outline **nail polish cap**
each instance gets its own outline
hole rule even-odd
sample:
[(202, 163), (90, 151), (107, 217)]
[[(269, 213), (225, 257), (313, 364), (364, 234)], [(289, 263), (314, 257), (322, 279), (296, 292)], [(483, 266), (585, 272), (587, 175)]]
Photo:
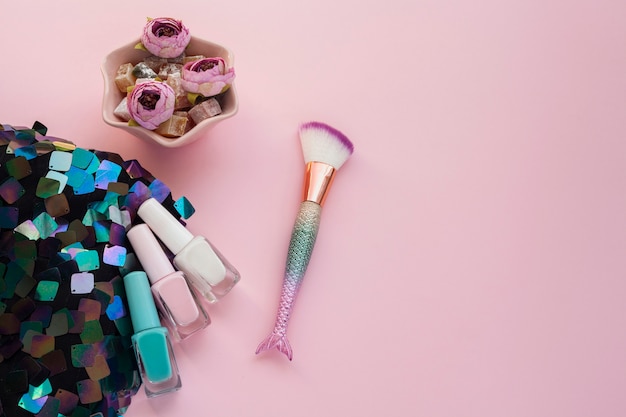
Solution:
[(175, 272), (175, 270), (150, 228), (147, 224), (138, 224), (130, 229), (127, 233), (128, 238), (138, 259), (152, 284), (154, 284), (163, 278)]
[(133, 271), (124, 277), (124, 284), (132, 322), (135, 334), (144, 330), (161, 326), (148, 279), (144, 271)]
[(176, 255), (194, 238), (193, 234), (189, 231), (160, 203), (155, 198), (150, 198), (141, 204), (137, 212), (139, 216), (150, 228), (159, 239), (167, 246), (170, 251)]

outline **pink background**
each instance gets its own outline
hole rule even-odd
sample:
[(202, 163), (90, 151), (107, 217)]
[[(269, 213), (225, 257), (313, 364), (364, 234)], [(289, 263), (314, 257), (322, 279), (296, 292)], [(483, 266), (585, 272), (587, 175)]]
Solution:
[[(238, 416), (320, 415), (465, 417), (624, 416), (626, 412), (626, 116), (626, 2), (619, 0), (463, 0), (169, 1), (133, 1), (115, 2), (12, 2), (3, 4), (1, 25), (0, 122), (28, 126), (39, 119), (52, 135), (67, 138), (82, 146), (120, 153), (125, 159), (137, 159), (173, 190), (174, 197), (187, 196), (198, 211), (188, 222), (192, 232), (207, 236), (241, 272), (242, 280), (229, 296), (209, 310), (213, 323), (205, 332), (175, 347), (184, 386), (178, 393), (148, 400), (141, 391), (133, 400), (127, 417), (187, 415)], [(227, 46), (234, 51), (240, 111), (199, 141), (180, 149), (164, 149), (105, 125), (99, 113), (103, 84), (99, 66), (106, 53), (138, 37), (147, 16), (180, 17), (195, 35)], [(300, 196), (303, 162), (296, 131), (300, 121), (321, 120), (343, 131), (356, 144), (355, 154), (340, 171), (326, 205), (316, 248), (288, 332), (295, 354), (291, 363), (275, 352), (256, 357), (253, 350), (273, 325), (289, 238)]]

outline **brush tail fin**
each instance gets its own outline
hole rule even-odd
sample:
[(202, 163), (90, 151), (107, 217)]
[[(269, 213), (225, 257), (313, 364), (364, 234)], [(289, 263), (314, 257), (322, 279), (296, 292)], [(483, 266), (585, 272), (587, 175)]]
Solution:
[(279, 351), (287, 356), (291, 362), (293, 356), (292, 349), (286, 335), (279, 335), (272, 332), (266, 339), (261, 342), (257, 348), (256, 354), (262, 353), (261, 352), (275, 348)]

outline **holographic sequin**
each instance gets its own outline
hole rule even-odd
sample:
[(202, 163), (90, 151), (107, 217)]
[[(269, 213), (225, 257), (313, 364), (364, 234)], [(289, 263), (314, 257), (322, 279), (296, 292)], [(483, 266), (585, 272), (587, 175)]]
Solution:
[(36, 305), (32, 299), (28, 297), (24, 297), (26, 298), (21, 299), (14, 304), (11, 308), (11, 313), (15, 314), (17, 318), (21, 321), (26, 320), (29, 315), (36, 309)]
[(71, 311), (67, 308), (66, 307), (59, 309), (56, 313), (65, 315), (67, 319), (68, 325), (70, 328), (74, 326), (74, 318), (73, 311)]
[(86, 169), (90, 164), (96, 155), (89, 151), (82, 148), (76, 148), (72, 154), (72, 165), (78, 168), (82, 169)]
[(59, 225), (56, 232), (54, 233), (61, 233), (67, 231), (69, 223), (68, 222), (64, 217), (55, 217), (55, 221), (56, 220), (58, 225)]
[(109, 242), (110, 236), (110, 230), (111, 220), (98, 220), (93, 222), (93, 226), (96, 239), (96, 242), (101, 243), (105, 242)]
[(179, 214), (180, 214), (182, 218), (187, 219), (191, 217), (195, 213), (195, 209), (186, 197), (183, 196), (174, 202), (174, 206)]
[(15, 150), (15, 156), (17, 157), (21, 156), (29, 160), (35, 159), (37, 156), (37, 151), (35, 147), (31, 145), (29, 146), (24, 146)]
[(26, 297), (30, 292), (37, 284), (36, 280), (28, 275), (26, 275), (18, 282), (15, 288), (14, 292), (17, 296), (22, 297)]
[(99, 319), (102, 311), (101, 309), (101, 305), (98, 301), (91, 299), (86, 298), (82, 298), (79, 302), (79, 306), (78, 310), (85, 313), (85, 321), (95, 320)]
[(100, 165), (100, 159), (96, 156), (94, 156), (90, 163), (85, 170), (88, 174), (92, 175), (96, 173)]
[(81, 341), (85, 344), (94, 343), (100, 341), (104, 336), (101, 325), (98, 320), (85, 321), (83, 330), (80, 334)]
[(131, 179), (135, 179), (142, 178), (144, 175), (144, 170), (137, 160), (130, 160), (125, 163), (125, 169), (127, 173), (130, 177)]
[(111, 303), (113, 296), (111, 295), (107, 292), (102, 290), (97, 287), (94, 290), (94, 297), (101, 305), (101, 311), (105, 311), (109, 304)]
[(3, 182), (0, 186), (0, 196), (6, 203), (11, 204), (15, 203), (19, 198), (25, 194), (25, 190), (21, 184), (13, 177), (9, 177), (8, 179)]
[(45, 136), (46, 135), (48, 130), (46, 126), (40, 122), (39, 121), (35, 121), (33, 125), (32, 130), (33, 130), (40, 134)]
[(46, 178), (51, 179), (58, 181), (59, 185), (57, 192), (58, 193), (59, 193), (63, 192), (68, 180), (67, 176), (61, 173), (54, 171), (50, 171), (46, 174)]
[(81, 403), (86, 404), (93, 403), (102, 400), (102, 392), (98, 381), (93, 381), (89, 379), (87, 379), (77, 382), (77, 389), (79, 397)]
[(17, 261), (21, 259), (35, 260), (38, 256), (37, 251), (37, 247), (36, 243), (29, 240), (22, 240), (20, 241), (16, 241), (13, 247), (13, 251)]
[(51, 170), (64, 172), (69, 170), (72, 164), (72, 153), (68, 152), (60, 151), (53, 151), (50, 156), (49, 164), (48, 168)]
[(39, 233), (40, 239), (45, 239), (52, 235), (56, 230), (58, 226), (54, 218), (50, 216), (47, 212), (43, 212), (33, 220), (33, 223), (37, 229)]
[(101, 282), (103, 281), (95, 283), (95, 287), (96, 291), (105, 295), (106, 301), (107, 305), (109, 304), (114, 296), (115, 295), (113, 286), (111, 282)]
[(0, 207), (0, 228), (7, 229), (12, 229), (16, 227), (18, 222), (19, 213), (19, 209), (16, 207)]
[(52, 392), (52, 387), (48, 378), (43, 383), (37, 386), (29, 385), (29, 394), (32, 399), (36, 400), (45, 396), (46, 396)]
[(108, 184), (107, 191), (110, 192), (123, 196), (127, 195), (129, 190), (129, 186), (127, 183), (123, 182), (112, 182)]
[(57, 258), (62, 256), (65, 259), (71, 259), (71, 257), (66, 257), (67, 252), (66, 252), (65, 248), (75, 243), (76, 243), (76, 235), (74, 231), (60, 231), (55, 234), (55, 238), (59, 239), (61, 247), (62, 247), (61, 251), (56, 254)]
[(25, 336), (22, 342), (24, 345), (23, 350), (30, 354), (34, 358), (40, 358), (46, 354), (53, 351), (55, 348), (55, 337), (41, 334), (30, 334), (36, 332), (28, 331)]
[(4, 283), (5, 287), (4, 290), (0, 296), (2, 298), (11, 298), (14, 294), (15, 289), (20, 280), (27, 274), (25, 270), (14, 260), (7, 265), (7, 269), (5, 274)]
[(99, 201), (90, 203), (88, 207), (91, 210), (93, 210), (107, 217), (108, 218), (109, 207), (111, 206), (112, 202), (112, 201), (104, 199), (104, 200)]
[[(127, 254), (125, 264), (121, 267), (119, 268), (121, 276), (122, 275), (123, 276), (133, 271), (139, 270), (142, 268), (141, 267), (137, 259), (135, 254), (131, 252)], [(122, 286), (122, 293), (123, 291), (123, 284)]]
[(71, 318), (70, 323), (70, 327), (68, 331), (71, 334), (79, 334), (83, 331), (86, 316), (85, 312), (77, 310), (70, 310), (69, 313)]
[(119, 337), (110, 335), (105, 335), (102, 340), (94, 343), (94, 349), (98, 352), (96, 353), (103, 356), (107, 359), (115, 357), (116, 352), (120, 346), (120, 341)]
[(79, 273), (72, 274), (71, 279), (71, 290), (72, 294), (87, 294), (91, 293), (94, 287), (94, 277), (93, 273), (87, 272), (81, 272)]
[(76, 344), (71, 346), (71, 360), (74, 367), (80, 368), (94, 365), (96, 353), (92, 344)]
[(111, 223), (109, 231), (109, 237), (108, 242), (113, 245), (124, 246), (126, 239), (126, 229), (124, 225), (115, 223)]
[(132, 217), (131, 213), (127, 210), (123, 209), (125, 210), (120, 210), (119, 215), (119, 223), (117, 222), (115, 223), (124, 227), (125, 228), (130, 228), (132, 224)]
[(104, 247), (103, 258), (103, 263), (114, 266), (123, 266), (125, 262), (127, 251), (125, 247), (121, 246), (112, 246), (108, 245)]
[(116, 320), (121, 318), (126, 315), (126, 311), (121, 297), (116, 294), (113, 298), (112, 303), (107, 306), (106, 310), (106, 314), (110, 320)]
[(53, 267), (42, 271), (36, 275), (37, 280), (40, 281), (44, 280), (53, 281), (60, 281), (61, 277), (61, 273), (58, 267)]
[(58, 313), (53, 314), (51, 319), (50, 324), (46, 329), (46, 334), (50, 336), (54, 336), (55, 337), (64, 335), (68, 333), (69, 329), (69, 325), (67, 315), (61, 312), (56, 312)]
[(73, 166), (66, 172), (67, 180), (67, 184), (75, 189), (81, 186), (85, 180), (88, 174), (85, 170)]
[(152, 197), (161, 203), (168, 197), (171, 191), (168, 186), (161, 181), (157, 179), (153, 180), (149, 186), (149, 190), (151, 191)]
[[(72, 392), (62, 389), (58, 389), (54, 396), (60, 401), (59, 413), (63, 415), (68, 415), (72, 413), (75, 409), (79, 401), (79, 396)], [(74, 417), (74, 414), (71, 415)], [(89, 416), (89, 414), (86, 415)]]
[(48, 142), (39, 142), (34, 144), (36, 151), (38, 156), (46, 155), (55, 150), (61, 150), (52, 143)]
[(58, 267), (60, 273), (64, 280), (67, 279), (71, 278), (71, 274), (79, 272), (79, 268), (74, 260), (68, 260), (68, 261), (60, 263), (57, 267)]
[[(62, 254), (68, 254), (72, 260), (76, 259), (77, 254), (88, 251), (83, 246), (81, 242), (76, 241), (62, 248), (61, 251)], [(70, 235), (70, 234), (76, 238), (76, 233), (73, 231), (68, 231), (67, 234)]]
[(114, 223), (119, 224), (123, 224), (124, 220), (121, 212), (119, 208), (113, 206), (109, 206), (108, 209), (108, 218)]
[(5, 313), (0, 316), (0, 335), (8, 335), (15, 334), (19, 332), (21, 326), (20, 321), (15, 314), (9, 313)]
[(83, 272), (88, 271), (99, 269), (100, 265), (99, 256), (97, 251), (90, 250), (87, 250), (77, 253), (74, 259), (78, 265), (79, 271)]
[(43, 327), (48, 327), (50, 323), (53, 311), (52, 307), (48, 305), (44, 305), (40, 304), (36, 308), (32, 313), (30, 317), (30, 321), (38, 321), (42, 323)]
[(108, 160), (103, 160), (100, 164), (95, 174), (95, 184), (96, 188), (106, 190), (110, 182), (117, 182), (120, 172), (121, 174), (122, 167)]
[(69, 203), (65, 194), (61, 193), (46, 198), (44, 202), (46, 211), (51, 217), (56, 217), (68, 214), (70, 211)]
[(60, 182), (55, 179), (45, 177), (41, 177), (37, 185), (36, 192), (36, 196), (44, 199), (50, 197), (59, 193), (60, 186)]
[[(19, 259), (15, 259), (13, 262), (16, 266), (20, 266), (18, 267), (27, 274), (32, 275), (34, 274), (35, 264), (34, 259), (30, 258), (29, 259), (23, 258)], [(18, 235), (16, 234), (16, 239)]]
[[(69, 225), (67, 230), (75, 232), (76, 236), (76, 242), (80, 242), (87, 238), (89, 233), (87, 228), (86, 227), (80, 220), (77, 219), (72, 221)], [(83, 247), (85, 246), (80, 246)]]
[(59, 400), (50, 396), (46, 396), (47, 399), (40, 411), (37, 413), (37, 417), (59, 417), (59, 410), (60, 404)]
[(92, 226), (96, 221), (103, 220), (108, 220), (105, 218), (107, 217), (102, 214), (97, 212), (97, 211), (90, 209), (88, 209), (85, 214), (82, 220), (82, 223), (86, 226)]
[(42, 333), (43, 331), (43, 326), (41, 322), (33, 321), (23, 321), (25, 322), (21, 322), (20, 329), (20, 339), (22, 339), (26, 333), (26, 332), (30, 330), (34, 331), (38, 333)]
[(104, 356), (100, 355), (96, 355), (93, 366), (84, 367), (90, 379), (94, 381), (99, 381), (104, 378), (110, 375), (111, 371)]
[(31, 220), (27, 220), (16, 227), (14, 230), (24, 236), (31, 240), (37, 240), (40, 238), (40, 234), (37, 228)]
[(87, 173), (83, 181), (80, 186), (74, 188), (74, 194), (77, 195), (83, 195), (88, 194), (94, 192), (96, 188), (95, 185), (95, 181), (92, 175)]
[(35, 293), (34, 299), (38, 301), (53, 301), (58, 291), (59, 287), (59, 283), (54, 281), (40, 281), (37, 286)]
[(150, 198), (152, 194), (148, 186), (146, 186), (143, 182), (139, 181), (136, 181), (129, 189), (129, 193), (131, 193), (135, 195), (136, 196), (146, 199)]
[(19, 407), (20, 407), (36, 415), (41, 410), (47, 399), (47, 397), (43, 397), (36, 400), (33, 400), (28, 393), (23, 394), (18, 403)]
[(67, 370), (67, 365), (64, 353), (61, 349), (57, 349), (53, 351), (46, 354), (40, 358), (40, 362), (50, 371), (50, 377), (63, 373)]
[(27, 159), (21, 156), (20, 156), (6, 162), (6, 168), (9, 175), (13, 177), (17, 180), (19, 180), (26, 177), (32, 173), (32, 169)]

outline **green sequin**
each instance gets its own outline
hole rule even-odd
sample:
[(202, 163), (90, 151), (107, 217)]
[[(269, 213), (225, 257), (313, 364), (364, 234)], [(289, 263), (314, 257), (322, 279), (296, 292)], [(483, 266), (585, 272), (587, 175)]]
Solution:
[(38, 301), (53, 301), (55, 298), (59, 288), (59, 282), (51, 281), (40, 281), (37, 286), (35, 293), (34, 299)]

